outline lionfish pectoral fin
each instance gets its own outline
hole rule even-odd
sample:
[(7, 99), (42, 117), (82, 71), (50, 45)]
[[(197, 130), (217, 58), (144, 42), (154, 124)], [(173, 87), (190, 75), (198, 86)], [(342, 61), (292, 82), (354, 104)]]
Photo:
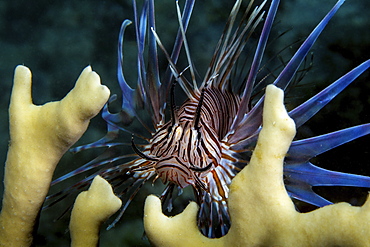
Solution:
[(198, 214), (198, 225), (203, 234), (204, 235), (210, 238), (214, 238), (218, 236), (224, 236), (228, 231), (230, 227), (230, 219), (228, 211), (228, 208), (225, 197), (224, 200), (217, 200), (214, 198), (207, 192), (203, 192), (202, 199), (199, 203), (200, 207)]
[(345, 173), (327, 170), (316, 166), (309, 162), (293, 165), (288, 165), (286, 169), (284, 169), (284, 174), (290, 179), (306, 183), (312, 187), (315, 186), (340, 186), (361, 187), (370, 188), (370, 178), (366, 176)]
[(168, 183), (164, 190), (163, 191), (160, 197), (160, 201), (161, 199), (163, 209), (169, 211), (167, 212), (171, 212), (173, 208), (173, 192), (176, 185), (173, 183)]
[(321, 33), (324, 29), (328, 23), (344, 2), (344, 0), (339, 0), (323, 19), (321, 21), (310, 34), (290, 60), (273, 84), (280, 88), (285, 89), (290, 82), (303, 61)]
[(320, 92), (296, 108), (289, 112), (290, 117), (295, 121), (297, 128), (302, 125), (312, 117), (335, 97), (352, 82), (365, 71), (370, 67), (370, 60), (367, 60), (340, 78)]
[(343, 144), (356, 139), (363, 136), (370, 134), (370, 123), (356, 126), (326, 134), (293, 142), (288, 152), (286, 160), (288, 162), (296, 163), (301, 162), (305, 162), (314, 157), (320, 154), (336, 147)]
[[(140, 99), (139, 101), (143, 102), (145, 106), (152, 118), (154, 125), (157, 125), (164, 117), (162, 110), (164, 102), (161, 102), (160, 96), (157, 92), (161, 85), (159, 71), (157, 48), (156, 40), (150, 29), (155, 29), (155, 20), (154, 1), (146, 1), (142, 9), (140, 16), (138, 15), (135, 1), (133, 1), (136, 36), (138, 51), (137, 57), (138, 79), (137, 93)], [(148, 46), (148, 52), (145, 51), (147, 44)], [(146, 60), (148, 61), (146, 65)]]
[[(297, 129), (300, 125), (301, 126), (332, 100), (335, 97), (358, 77), (365, 71), (370, 67), (370, 60), (367, 60), (340, 78), (317, 94), (305, 102), (289, 112), (290, 117), (295, 121)], [(250, 117), (251, 120), (247, 121), (246, 123), (242, 122), (241, 133), (249, 133), (253, 130), (260, 120), (255, 116), (260, 116), (262, 109), (261, 107), (258, 112), (257, 109), (254, 113), (254, 117)], [(235, 146), (234, 147), (235, 150), (242, 149), (243, 146), (246, 146), (257, 139), (259, 130), (256, 130), (255, 134), (249, 136)], [(228, 141), (235, 140), (232, 139)]]
[[(160, 109), (164, 106), (160, 102), (160, 95), (158, 94), (158, 90), (160, 87), (161, 82), (160, 81), (158, 58), (157, 45), (156, 40), (153, 34), (149, 30), (148, 39), (148, 51), (149, 57), (147, 78), (148, 84), (146, 88), (150, 97), (150, 106), (153, 110), (154, 114), (154, 122), (155, 124), (159, 123), (162, 118), (164, 118), (164, 116)], [(148, 21), (150, 27), (154, 27), (155, 25), (154, 0), (149, 3), (149, 17)]]
[(124, 109), (131, 117), (135, 116), (135, 109), (133, 103), (134, 95), (134, 91), (128, 84), (125, 79), (123, 72), (123, 47), (124, 33), (128, 25), (132, 23), (130, 20), (126, 20), (122, 23), (119, 36), (118, 49), (118, 60), (117, 77), (122, 93), (122, 109)]
[(293, 183), (296, 181), (292, 181), (293, 185), (285, 185), (285, 186), (290, 197), (309, 204), (319, 207), (321, 207), (332, 204), (329, 200), (327, 200), (324, 198), (315, 193), (312, 189), (312, 187), (304, 183)]
[[(62, 200), (75, 193), (81, 191), (79, 190), (85, 189), (89, 186), (91, 181), (97, 174), (93, 174), (85, 178), (77, 183), (62, 190), (47, 196), (45, 199), (44, 205), (42, 209), (43, 210), (49, 208)], [(52, 181), (51, 185), (53, 185), (70, 177), (72, 176), (70, 175), (64, 175), (66, 176), (62, 176), (62, 178), (56, 180), (57, 182)]]
[[(112, 156), (112, 154), (111, 150), (105, 150), (102, 154), (87, 163), (68, 173), (60, 177), (59, 177), (51, 182), (51, 186), (52, 186), (76, 175), (104, 165), (113, 161), (113, 160), (106, 161)], [(121, 143), (116, 143), (117, 147), (121, 145)], [(114, 159), (118, 159), (121, 157), (119, 156)]]
[(113, 94), (110, 98), (107, 104), (104, 105), (102, 112), (102, 118), (108, 123), (107, 128), (107, 134), (102, 138), (92, 143), (72, 148), (68, 151), (75, 153), (81, 152), (81, 151), (93, 148), (106, 147), (107, 143), (108, 143), (113, 140), (116, 139), (119, 134), (119, 128), (113, 123), (119, 123), (116, 121), (120, 121), (119, 117), (115, 114), (110, 113), (108, 109), (108, 104), (117, 99), (117, 95)]
[[(342, 4), (343, 4), (344, 0), (339, 0), (335, 5), (329, 12), (315, 28), (299, 48), (279, 75), (273, 84), (280, 88), (285, 89), (289, 84), (296, 73), (302, 62), (305, 58), (320, 34), (337, 11)], [(240, 118), (234, 122), (232, 127), (236, 134), (230, 137), (230, 142), (235, 143), (247, 137), (241, 133), (252, 133), (255, 131), (257, 131), (262, 122), (262, 111), (264, 95), (256, 104), (247, 115), (243, 112), (238, 113), (240, 116)], [(250, 123), (248, 122), (253, 121)]]
[[(122, 206), (119, 213), (114, 220), (107, 228), (107, 230), (111, 229), (121, 218), (129, 205), (138, 192), (147, 181), (150, 180), (155, 173), (153, 169), (148, 169), (143, 171), (122, 173), (122, 170), (113, 169), (112, 170), (104, 173), (103, 175), (112, 186), (115, 190), (115, 194), (120, 198), (122, 202)], [(126, 175), (130, 177), (124, 179), (121, 177)]]
[(370, 133), (370, 124), (364, 124), (324, 135), (293, 142), (289, 150), (285, 161), (284, 170), (285, 182), (287, 190), (291, 193), (293, 197), (306, 202), (320, 207), (327, 205), (327, 200), (317, 195), (312, 189), (313, 186), (346, 186), (370, 188), (370, 178), (365, 176), (350, 174), (327, 170), (316, 166), (310, 163), (309, 159), (326, 151)]
[[(142, 10), (139, 22), (135, 1), (133, 1), (135, 24), (138, 52), (138, 60), (137, 64), (138, 72), (138, 80), (136, 89), (132, 89), (127, 82), (123, 73), (123, 43), (125, 30), (132, 22), (129, 20), (125, 20), (122, 24), (119, 36), (118, 49), (118, 62), (117, 77), (122, 93), (122, 104), (121, 108), (124, 113), (123, 123), (130, 121), (135, 116), (142, 123), (145, 128), (148, 128), (137, 115), (136, 108), (137, 106), (142, 107), (144, 103), (146, 107), (154, 114), (151, 114), (154, 122), (157, 123), (161, 120), (161, 114), (159, 104), (159, 100), (156, 93), (160, 84), (157, 60), (156, 47), (155, 40), (154, 44), (149, 34), (149, 52), (150, 62), (148, 68), (148, 74), (146, 70), (144, 48), (146, 43), (145, 40), (147, 29), (147, 25), (154, 25), (154, 18), (153, 1), (146, 1)], [(152, 93), (148, 88), (154, 89)], [(114, 116), (109, 117), (114, 119)]]
[(323, 198), (315, 193), (312, 189), (312, 187), (317, 186), (342, 186), (363, 187), (370, 188), (370, 178), (365, 176), (344, 173), (332, 171), (317, 167), (309, 162), (299, 164), (291, 165), (287, 165), (284, 169), (284, 174), (286, 178), (287, 182), (286, 187), (292, 197), (316, 206), (321, 207), (326, 205), (331, 204), (331, 202)]

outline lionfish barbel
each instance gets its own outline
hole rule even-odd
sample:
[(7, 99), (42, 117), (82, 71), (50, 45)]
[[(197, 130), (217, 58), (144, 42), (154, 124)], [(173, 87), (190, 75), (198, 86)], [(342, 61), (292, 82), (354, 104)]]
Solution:
[[(185, 35), (195, 0), (186, 0), (182, 12), (176, 1), (177, 14), (179, 21), (179, 30), (171, 53), (167, 52), (156, 31), (153, 0), (145, 0), (140, 16), (133, 0), (135, 25), (138, 52), (137, 57), (138, 78), (136, 89), (130, 87), (123, 74), (123, 44), (125, 29), (132, 23), (128, 19), (123, 22), (119, 36), (118, 51), (118, 80), (122, 93), (121, 112), (111, 113), (108, 109), (108, 104), (104, 107), (102, 115), (108, 126), (108, 135), (93, 143), (74, 148), (74, 152), (95, 148), (105, 148), (104, 152), (92, 161), (52, 182), (55, 184), (75, 175), (96, 168), (101, 169), (72, 186), (47, 198), (58, 201), (72, 191), (77, 191), (88, 186), (93, 177), (99, 174), (111, 183), (116, 193), (123, 201), (122, 210), (111, 226), (118, 221), (138, 191), (148, 180), (160, 178), (166, 186), (161, 196), (162, 201), (167, 209), (171, 210), (174, 192), (191, 185), (200, 208), (198, 216), (198, 225), (204, 235), (212, 238), (221, 236), (226, 234), (231, 224), (228, 213), (227, 201), (231, 180), (249, 161), (261, 127), (264, 96), (256, 96), (256, 89), (259, 83), (257, 79), (268, 38), (279, 4), (279, 0), (272, 0), (266, 14), (263, 9), (267, 1), (262, 2), (260, 6), (252, 7), (253, 0), (249, 4), (240, 21), (236, 21), (241, 5), (242, 0), (236, 0), (203, 80), (198, 83), (190, 54), (190, 48)], [(312, 164), (310, 159), (330, 149), (370, 133), (370, 124), (364, 124), (327, 134), (293, 142), (285, 159), (284, 174), (285, 186), (291, 198), (321, 207), (332, 203), (313, 191), (312, 186), (350, 186), (370, 188), (370, 177), (350, 174), (322, 169)], [(346, 74), (314, 96), (288, 113), (296, 123), (297, 128), (305, 123), (370, 66), (369, 59)], [(339, 0), (305, 40), (272, 83), (285, 90), (290, 84), (319, 35), (345, 0)], [(264, 23), (250, 67), (243, 67), (242, 71), (248, 71), (244, 77), (235, 77), (237, 64), (249, 38), (258, 25)], [(167, 71), (160, 74), (158, 60), (158, 46), (168, 61)], [(180, 86), (185, 93), (187, 98), (180, 106), (176, 106), (175, 93), (176, 84)], [(186, 54), (188, 66), (180, 69), (177, 63), (182, 48)], [(141, 125), (140, 129), (147, 130), (150, 137), (135, 133), (130, 129), (134, 123)], [(116, 100), (116, 96), (112, 96), (109, 103)], [(123, 147), (131, 145), (131, 152)], [(145, 121), (145, 117), (151, 120), (150, 125)], [(238, 91), (235, 85), (242, 85)], [(135, 143), (138, 138), (142, 143)]]

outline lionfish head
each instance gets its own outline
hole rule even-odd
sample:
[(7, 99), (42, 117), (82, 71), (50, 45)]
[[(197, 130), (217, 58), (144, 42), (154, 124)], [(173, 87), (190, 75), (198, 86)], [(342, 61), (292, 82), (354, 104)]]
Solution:
[[(203, 234), (209, 237), (219, 237), (226, 234), (231, 224), (228, 210), (227, 201), (231, 180), (242, 168), (248, 164), (261, 128), (264, 96), (260, 97), (253, 91), (261, 87), (261, 80), (257, 78), (261, 72), (261, 63), (275, 15), (279, 4), (279, 0), (272, 0), (266, 15), (263, 9), (268, 1), (264, 1), (254, 8), (251, 0), (240, 21), (236, 19), (241, 7), (241, 0), (237, 0), (231, 12), (202, 82), (196, 82), (195, 70), (190, 55), (190, 48), (185, 35), (194, 4), (194, 0), (187, 0), (182, 11), (176, 4), (179, 22), (179, 30), (171, 53), (166, 50), (156, 32), (153, 0), (146, 0), (139, 16), (134, 0), (135, 26), (138, 51), (138, 82), (135, 89), (131, 88), (123, 76), (123, 42), (125, 30), (131, 21), (123, 21), (119, 37), (118, 54), (118, 79), (122, 92), (122, 108), (120, 113), (110, 113), (107, 106), (103, 109), (103, 117), (108, 125), (108, 134), (97, 142), (72, 149), (76, 152), (91, 148), (104, 147), (105, 151), (92, 161), (54, 181), (55, 184), (77, 174), (90, 170), (95, 171), (83, 180), (59, 193), (49, 196), (48, 200), (63, 198), (71, 192), (88, 186), (93, 177), (99, 174), (111, 183), (116, 193), (124, 202), (120, 213), (112, 225), (118, 221), (133, 198), (146, 181), (159, 178), (167, 185), (160, 197), (168, 210), (172, 208), (172, 195), (177, 187), (180, 190), (190, 185), (193, 189), (196, 200), (200, 207), (198, 215), (198, 223)], [(332, 203), (313, 191), (312, 186), (345, 186), (370, 187), (370, 178), (363, 176), (330, 171), (317, 167), (310, 162), (311, 158), (342, 144), (370, 133), (370, 124), (365, 124), (323, 135), (293, 142), (285, 160), (284, 171), (284, 178), (286, 189), (292, 198), (320, 207)], [(302, 125), (313, 116), (370, 66), (370, 60), (367, 60), (314, 96), (289, 112), (298, 127)], [(273, 82), (277, 86), (285, 90), (289, 86), (309, 51), (324, 28), (342, 4), (344, 0), (339, 0), (306, 39)], [(263, 25), (251, 65), (238, 70), (237, 64), (250, 36), (259, 25)], [(167, 71), (159, 73), (157, 47), (161, 49), (168, 62)], [(145, 137), (129, 130), (132, 120), (137, 120), (142, 129), (148, 130), (150, 137)], [(187, 98), (180, 106), (175, 105), (175, 85), (180, 85)], [(182, 47), (185, 51), (188, 66), (181, 69), (177, 63)], [(137, 113), (143, 109), (151, 120), (150, 126)], [(235, 76), (239, 70), (248, 71), (247, 76)], [(140, 138), (143, 143), (135, 144), (135, 138)], [(132, 150), (125, 149), (124, 145), (130, 145)], [(241, 85), (240, 90), (236, 90), (236, 85)], [(261, 76), (269, 77), (270, 73)]]
[(145, 149), (148, 155), (142, 152), (133, 145), (135, 151), (144, 159), (153, 162), (152, 165), (157, 175), (165, 183), (169, 182), (173, 183), (181, 188), (191, 185), (197, 189), (209, 190), (208, 179), (211, 179), (210, 174), (215, 170), (228, 155), (223, 149), (227, 142), (223, 141), (237, 111), (240, 100), (238, 96), (228, 91), (223, 91), (208, 84), (195, 92), (178, 110), (174, 105), (173, 89), (175, 84), (173, 84), (171, 92), (170, 109), (171, 107), (171, 119), (163, 125), (159, 124), (156, 131)]

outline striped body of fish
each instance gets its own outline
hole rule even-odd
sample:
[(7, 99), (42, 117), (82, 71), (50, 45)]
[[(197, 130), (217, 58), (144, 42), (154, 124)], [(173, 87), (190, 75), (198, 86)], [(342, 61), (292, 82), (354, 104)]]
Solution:
[[(55, 184), (77, 174), (91, 170), (91, 174), (77, 184), (48, 197), (49, 201), (57, 201), (74, 191), (78, 191), (88, 186), (93, 177), (99, 174), (111, 183), (115, 192), (123, 200), (123, 206), (113, 225), (118, 221), (134, 197), (146, 181), (160, 178), (166, 187), (160, 196), (166, 209), (171, 210), (173, 195), (175, 191), (192, 185), (196, 201), (199, 205), (198, 224), (203, 234), (209, 237), (219, 237), (226, 234), (231, 224), (228, 212), (227, 201), (231, 180), (249, 161), (261, 128), (264, 96), (260, 96), (259, 90), (267, 78), (275, 85), (285, 90), (292, 82), (309, 51), (324, 28), (342, 4), (343, 0), (338, 1), (302, 44), (277, 77), (273, 78), (268, 72), (263, 76), (261, 63), (272, 25), (279, 4), (279, 0), (263, 1), (259, 6), (253, 7), (252, 1), (242, 15), (241, 22), (237, 21), (237, 15), (240, 11), (241, 1), (237, 0), (231, 12), (223, 33), (217, 45), (206, 74), (201, 82), (196, 81), (195, 71), (190, 54), (190, 48), (185, 35), (194, 4), (193, 0), (186, 0), (182, 12), (176, 4), (179, 26), (179, 30), (171, 53), (167, 51), (156, 32), (153, 0), (146, 0), (139, 14), (134, 0), (135, 26), (138, 51), (138, 81), (135, 89), (129, 86), (123, 74), (123, 41), (126, 28), (132, 23), (128, 20), (123, 22), (119, 36), (118, 55), (118, 79), (122, 92), (121, 112), (111, 113), (106, 105), (103, 111), (103, 117), (109, 126), (107, 135), (94, 143), (75, 148), (75, 152), (93, 148), (105, 148), (104, 152), (92, 161), (54, 181)], [(315, 193), (312, 186), (343, 186), (370, 187), (370, 177), (325, 170), (314, 165), (309, 161), (312, 157), (345, 143), (370, 133), (370, 123), (311, 138), (293, 141), (285, 161), (284, 170), (285, 185), (290, 197), (320, 207), (332, 203)], [(370, 60), (367, 60), (314, 96), (289, 112), (298, 127), (305, 123), (361, 74), (369, 68)], [(238, 69), (237, 64), (243, 64), (244, 60), (241, 55), (250, 37), (259, 25), (263, 25), (255, 53), (250, 65)], [(164, 54), (168, 62), (167, 72), (159, 73), (158, 54)], [(176, 105), (176, 86), (180, 86), (186, 95), (186, 99), (182, 104)], [(188, 66), (182, 69), (177, 63), (182, 48), (185, 52)], [(149, 135), (145, 136), (137, 133), (134, 128), (147, 131)], [(131, 145), (131, 152), (124, 146)], [(150, 125), (144, 119), (150, 117)], [(113, 95), (109, 103), (117, 98)], [(265, 7), (269, 7), (265, 14)]]

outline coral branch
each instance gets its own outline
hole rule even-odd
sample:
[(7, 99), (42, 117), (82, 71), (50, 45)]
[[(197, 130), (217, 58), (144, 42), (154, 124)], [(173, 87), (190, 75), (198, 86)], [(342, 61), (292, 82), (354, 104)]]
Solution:
[(9, 111), (10, 119), (10, 144), (5, 169), (5, 177), (4, 181), (5, 187), (2, 211), (0, 217), (0, 246), (29, 246), (32, 242), (33, 228), (41, 207), (49, 188), (53, 173), (58, 162), (62, 156), (81, 136), (85, 131), (91, 118), (98, 114), (100, 110), (108, 99), (110, 93), (108, 88), (100, 84), (100, 78), (89, 66), (84, 69), (70, 93), (62, 101), (51, 102), (41, 106), (37, 106), (32, 103), (31, 88), (31, 72), (26, 66), (18, 66), (15, 71), (13, 89)]
[(116, 196), (114, 194), (110, 184), (100, 176), (96, 176), (93, 181), (88, 191), (81, 192), (78, 196), (73, 207), (70, 223), (70, 229), (72, 242), (71, 247), (80, 247), (97, 246), (99, 239), (99, 232), (101, 224), (106, 220), (120, 208), (122, 204), (121, 200)]

